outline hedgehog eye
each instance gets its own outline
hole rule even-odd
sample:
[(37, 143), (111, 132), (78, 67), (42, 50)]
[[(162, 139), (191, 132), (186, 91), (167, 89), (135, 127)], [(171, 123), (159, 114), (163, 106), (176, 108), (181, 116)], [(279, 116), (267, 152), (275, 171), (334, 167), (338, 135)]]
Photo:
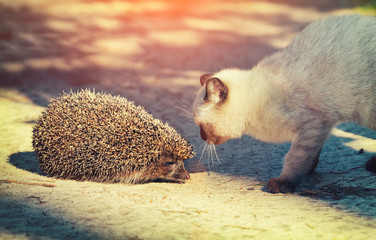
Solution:
[(171, 166), (175, 164), (174, 162), (167, 162), (166, 161), (165, 166)]

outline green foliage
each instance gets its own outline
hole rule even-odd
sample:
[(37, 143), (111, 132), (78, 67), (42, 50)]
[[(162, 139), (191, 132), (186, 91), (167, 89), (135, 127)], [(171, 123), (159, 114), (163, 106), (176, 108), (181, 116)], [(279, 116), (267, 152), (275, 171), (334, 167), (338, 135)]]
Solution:
[(371, 15), (376, 16), (376, 0), (366, 0), (362, 1), (357, 1), (358, 3), (356, 9), (358, 11), (362, 14), (367, 15)]

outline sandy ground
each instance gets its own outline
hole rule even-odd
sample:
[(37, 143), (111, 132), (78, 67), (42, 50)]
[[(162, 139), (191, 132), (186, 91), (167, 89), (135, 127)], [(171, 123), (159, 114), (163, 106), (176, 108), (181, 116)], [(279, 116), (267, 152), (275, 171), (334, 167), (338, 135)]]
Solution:
[[(189, 112), (199, 86), (199, 78), (202, 73), (211, 72), (227, 67), (250, 68), (263, 57), (285, 46), (299, 30), (313, 20), (330, 15), (349, 12), (346, 8), (353, 7), (350, 1), (269, 0), (235, 1), (228, 0), (208, 1), (136, 1), (64, 0), (59, 1), (37, 0), (0, 1), (0, 239), (374, 239), (376, 232), (376, 176), (364, 170), (364, 163), (376, 150), (376, 132), (351, 124), (343, 125), (334, 130), (332, 136), (325, 145), (316, 173), (307, 177), (294, 194), (268, 194), (264, 187), (269, 178), (278, 176), (282, 168), (284, 154), (288, 151), (289, 144), (279, 145), (259, 142), (249, 137), (232, 140), (216, 148), (221, 163), (204, 159), (202, 164), (198, 161), (202, 150), (202, 140)], [(167, 121), (194, 144), (198, 156), (185, 164), (192, 178), (184, 184), (162, 183), (151, 183), (139, 185), (113, 184), (59, 180), (44, 176), (39, 169), (31, 144), (31, 133), (33, 124), (50, 99), (63, 91), (76, 90), (90, 88), (126, 97), (145, 107), (155, 117)]]

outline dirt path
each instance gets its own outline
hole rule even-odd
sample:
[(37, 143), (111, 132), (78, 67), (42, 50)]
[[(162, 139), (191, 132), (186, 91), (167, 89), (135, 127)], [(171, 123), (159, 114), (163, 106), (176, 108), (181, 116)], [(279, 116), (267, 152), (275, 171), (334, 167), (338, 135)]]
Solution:
[(38, 168), (31, 144), (31, 130), (35, 120), (51, 98), (63, 91), (91, 88), (123, 96), (146, 108), (155, 117), (168, 122), (195, 145), (197, 152), (201, 152), (202, 140), (189, 112), (199, 86), (199, 75), (226, 67), (250, 68), (262, 58), (287, 45), (296, 33), (313, 20), (347, 10), (350, 1), (272, 0), (268, 1), (194, 0), (169, 1), (71, 0), (58, 1), (38, 0), (26, 0), (10, 1), (0, 0), (0, 239), (253, 239), (372, 239), (376, 232), (376, 177), (363, 169), (364, 162), (376, 151), (376, 132), (353, 125), (344, 125), (335, 130), (325, 146), (317, 173), (306, 179), (296, 194), (274, 195), (264, 192), (264, 183), (271, 177), (278, 176), (282, 167), (282, 159), (289, 146), (262, 143), (247, 137), (231, 141), (216, 148), (222, 164), (214, 162), (209, 176), (206, 163), (198, 163), (199, 156), (186, 163), (192, 179), (184, 184), (154, 183), (140, 185), (108, 184), (59, 180), (43, 176)]

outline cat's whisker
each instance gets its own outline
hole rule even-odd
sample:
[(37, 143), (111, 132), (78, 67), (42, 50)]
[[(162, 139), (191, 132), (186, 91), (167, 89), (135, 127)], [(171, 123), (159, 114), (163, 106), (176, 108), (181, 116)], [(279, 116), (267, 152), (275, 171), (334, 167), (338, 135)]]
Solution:
[(213, 145), (213, 149), (215, 156), (216, 159), (219, 164), (221, 164), (220, 158), (219, 157), (216, 151), (216, 148), (214, 144)]
[(196, 169), (198, 169), (201, 162), (202, 165), (203, 161), (203, 157), (206, 151), (207, 145), (206, 147), (206, 142), (203, 142), (200, 146), (199, 148), (202, 149), (200, 157), (198, 161), (197, 160)]
[(204, 159), (206, 164), (208, 168), (209, 173), (210, 171), (210, 161), (207, 160), (210, 159), (210, 146), (206, 141), (205, 143), (205, 159)]
[(210, 144), (206, 142), (202, 143), (204, 144), (201, 144), (200, 148), (202, 148), (201, 154), (199, 160), (199, 162), (203, 163), (205, 162), (207, 166), (208, 171), (210, 174), (210, 170), (213, 169), (215, 170), (216, 168), (216, 163), (217, 161), (220, 165), (221, 163), (221, 162), (218, 155), (216, 151), (216, 148), (214, 144)]
[(209, 148), (208, 147), (209, 151), (209, 159), (208, 163), (209, 165), (211, 164), (212, 169), (216, 170), (215, 159), (217, 159), (216, 154), (215, 145), (213, 144), (208, 144)]
[(210, 158), (213, 170), (214, 169), (215, 169), (214, 154), (214, 148), (215, 148), (214, 144), (210, 144)]
[[(179, 105), (175, 103), (171, 103), (172, 106), (176, 109), (180, 111), (179, 114), (180, 115), (184, 117), (187, 117), (192, 119), (194, 118), (193, 116), (193, 112), (189, 110), (186, 109), (190, 109), (190, 106), (179, 106)], [(187, 103), (185, 103), (185, 105), (190, 105)]]
[(205, 162), (207, 166), (208, 173), (210, 176), (210, 170), (215, 167), (212, 165), (211, 167), (212, 159), (212, 155), (211, 144), (209, 144), (206, 142), (204, 142), (203, 148), (200, 160), (201, 162)]
[(193, 118), (193, 113), (190, 111), (186, 109), (185, 109), (182, 107), (175, 105), (174, 107), (182, 112), (181, 113), (180, 115), (185, 117), (192, 118)]
[(202, 163), (203, 157), (205, 153), (207, 150), (207, 146), (206, 142), (205, 142), (201, 145), (203, 149), (202, 150), (201, 155), (199, 161), (200, 162)]
[(209, 170), (210, 172), (210, 167), (211, 165), (211, 169), (215, 170), (215, 167), (213, 163), (214, 163), (213, 160), (212, 144), (208, 144), (208, 162)]

